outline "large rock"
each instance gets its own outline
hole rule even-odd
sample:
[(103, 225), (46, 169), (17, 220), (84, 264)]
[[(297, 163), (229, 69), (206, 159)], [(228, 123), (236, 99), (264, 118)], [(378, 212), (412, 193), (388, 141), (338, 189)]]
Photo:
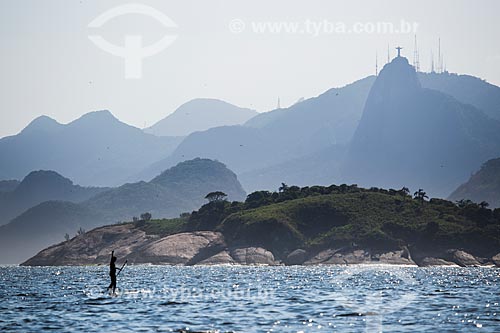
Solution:
[(115, 225), (98, 228), (65, 242), (55, 245), (43, 250), (33, 257), (22, 264), (28, 266), (67, 265), (108, 264), (109, 262), (111, 251), (115, 250), (115, 254), (120, 260), (125, 258), (136, 250), (145, 243), (150, 242), (155, 237), (146, 235), (144, 231), (137, 229), (131, 224), (124, 224), (122, 225)]
[(274, 255), (269, 251), (263, 248), (257, 247), (247, 247), (245, 248), (236, 248), (231, 250), (231, 256), (235, 261), (235, 262), (239, 264), (250, 265), (276, 265), (277, 263), (275, 260)]
[(498, 267), (500, 267), (500, 253), (498, 253), (498, 254), (492, 257), (492, 260), (494, 264)]
[(454, 266), (459, 267), (456, 263), (444, 260), (444, 259), (432, 257), (425, 257), (420, 261), (419, 266), (423, 267), (442, 266)]
[(464, 251), (460, 250), (450, 250), (446, 252), (449, 259), (449, 260), (455, 263), (460, 266), (465, 267), (476, 267), (481, 265), (479, 261), (472, 255)]
[(130, 256), (134, 263), (172, 264), (194, 264), (205, 259), (218, 252), (225, 247), (224, 237), (221, 233), (209, 231), (199, 231), (195, 232), (188, 232), (171, 235), (160, 239), (147, 245), (139, 251)]
[(203, 260), (196, 263), (196, 265), (222, 265), (235, 264), (235, 262), (227, 250), (224, 250), (220, 252)]
[(288, 265), (300, 265), (304, 263), (306, 261), (307, 257), (307, 251), (306, 251), (302, 249), (297, 249), (293, 251), (286, 257), (285, 264)]
[(331, 249), (326, 249), (328, 250), (321, 251), (311, 258), (305, 261), (303, 265), (316, 265), (321, 264), (333, 257), (333, 255), (339, 250)]
[(383, 264), (406, 265), (416, 265), (414, 261), (411, 258), (407, 249), (378, 253), (372, 253), (371, 251), (360, 249), (347, 249), (328, 249), (320, 252), (310, 259), (309, 259), (303, 264), (308, 265), (340, 265), (363, 264)]
[(372, 262), (370, 253), (364, 250), (340, 250), (328, 249), (318, 253), (317, 255), (310, 259), (303, 264), (310, 265), (322, 264), (327, 265), (338, 265), (355, 264), (368, 263)]
[(375, 255), (371, 258), (382, 264), (406, 265), (416, 265), (416, 263), (411, 258), (407, 249), (402, 249), (404, 250), (392, 251)]

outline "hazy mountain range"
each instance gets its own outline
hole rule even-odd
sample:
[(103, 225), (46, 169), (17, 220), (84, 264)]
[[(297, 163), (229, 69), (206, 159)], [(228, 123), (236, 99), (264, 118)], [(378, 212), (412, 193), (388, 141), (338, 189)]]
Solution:
[(36, 170), (53, 170), (68, 177), (80, 185), (91, 186), (114, 186), (119, 185), (126, 181), (129, 176), (136, 173), (161, 158), (171, 153), (181, 139), (176, 137), (159, 137), (145, 133), (141, 130), (118, 121), (108, 110), (89, 113), (66, 125), (61, 124), (46, 116), (42, 116), (34, 120), (22, 131), (16, 135), (0, 139), (0, 154), (2, 161), (0, 165), (0, 179), (6, 180), (13, 179), (20, 179), (30, 172)]
[(476, 77), (468, 75), (461, 75), (445, 72), (443, 73), (418, 73), (418, 77), (423, 87), (439, 91), (450, 95), (462, 103), (472, 105), (481, 110), (488, 116), (493, 119), (500, 120), (500, 87), (496, 86)]
[[(206, 159), (194, 159), (180, 164), (162, 173), (152, 181), (127, 184), (111, 189), (84, 188), (73, 185), (71, 181), (53, 172), (38, 172), (30, 174), (13, 192), (6, 192), (9, 196), (10, 204), (18, 208), (25, 207), (29, 208), (7, 224), (0, 227), (0, 264), (20, 262), (48, 245), (62, 241), (66, 232), (73, 237), (80, 227), (87, 229), (124, 220), (131, 221), (133, 216), (139, 217), (143, 213), (148, 212), (157, 218), (175, 217), (184, 212), (190, 212), (198, 208), (206, 201), (205, 197), (209, 192), (222, 191), (227, 194), (229, 200), (244, 200), (246, 195), (235, 174), (219, 162)], [(30, 187), (29, 197), (20, 195)], [(54, 197), (60, 197), (58, 201), (54, 201)], [(48, 200), (40, 203), (43, 197)], [(76, 202), (69, 202), (72, 198)], [(31, 203), (35, 206), (28, 207)]]
[[(218, 100), (198, 99), (184, 104), (172, 114), (145, 131), (120, 122), (108, 111), (93, 112), (65, 125), (43, 116), (36, 119), (17, 135), (0, 139), (0, 217), (3, 224), (13, 218), (12, 222), (0, 228), (1, 242), (8, 244), (15, 235), (26, 235), (27, 230), (48, 230), (45, 236), (39, 235), (38, 239), (58, 241), (67, 232), (71, 234), (80, 226), (87, 227), (116, 222), (149, 210), (155, 216), (170, 217), (199, 207), (210, 190), (223, 190), (236, 200), (241, 200), (246, 195), (236, 177), (238, 175), (246, 191), (263, 190), (276, 190), (282, 182), (304, 186), (355, 183), (365, 187), (422, 188), (432, 196), (446, 197), (462, 184), (488, 160), (500, 157), (500, 88), (472, 76), (443, 73), (417, 73), (405, 58), (400, 57), (385, 65), (379, 75), (367, 77), (341, 88), (333, 88), (316, 97), (300, 101), (291, 106), (260, 114)], [(451, 196), (468, 196), (474, 200), (486, 198), (496, 205), (496, 188), (483, 185), (497, 173), (497, 168), (488, 168), (489, 172), (480, 172)], [(218, 162), (203, 160), (178, 164), (199, 157), (221, 161), (234, 173)], [(86, 188), (90, 185), (115, 188)], [(31, 172), (35, 170), (52, 170), (56, 172)], [(9, 256), (10, 251), (2, 250), (4, 255)]]
[[(486, 160), (500, 155), (497, 118), (500, 118), (500, 88), (472, 76), (443, 73), (416, 73), (404, 58), (395, 58), (377, 77), (371, 76), (341, 88), (331, 89), (315, 98), (307, 99), (290, 107), (259, 114), (242, 125), (217, 127), (188, 135), (171, 155), (149, 167), (136, 177), (148, 179), (161, 170), (183, 160), (200, 156), (221, 160), (239, 175), (244, 188), (249, 192), (262, 189), (275, 190), (282, 181), (304, 186), (309, 184), (356, 183), (365, 186), (426, 188), (431, 195), (446, 197)], [(369, 92), (373, 97), (368, 100)]]
[[(455, 129), (467, 137), (461, 143), (476, 141), (474, 155), (468, 156), (464, 166), (449, 174), (444, 164), (460, 163), (449, 156), (434, 161), (424, 155), (418, 160), (425, 164), (439, 164), (439, 168), (428, 171), (438, 175), (444, 170), (447, 174), (446, 181), (439, 176), (431, 177), (426, 181), (405, 182), (394, 179), (371, 184), (369, 175), (356, 176), (347, 168), (346, 151), (352, 151), (350, 145), (364, 111), (368, 95), (375, 81), (387, 81), (382, 75), (367, 77), (341, 88), (333, 88), (316, 97), (301, 101), (287, 108), (282, 108), (259, 114), (215, 99), (198, 99), (185, 103), (172, 114), (144, 131), (121, 123), (107, 111), (90, 113), (67, 125), (62, 125), (47, 117), (38, 118), (19, 134), (0, 140), (0, 156), (4, 157), (0, 169), (0, 180), (20, 179), (29, 172), (40, 169), (55, 170), (82, 185), (111, 186), (151, 179), (164, 170), (182, 161), (198, 157), (217, 159), (236, 172), (246, 190), (275, 189), (282, 182), (296, 183), (300, 185), (354, 182), (390, 187), (405, 183), (409, 186), (427, 187), (432, 194), (445, 197), (459, 185), (486, 160), (500, 155), (496, 148), (495, 123), (487, 120), (500, 118), (500, 88), (472, 76), (446, 73), (413, 73), (422, 88), (444, 93), (433, 99), (427, 91), (428, 103), (448, 103), (448, 109), (460, 109), (460, 120), (453, 120), (457, 112), (443, 113), (442, 123), (451, 131)], [(414, 111), (395, 112), (392, 121), (410, 122), (414, 120), (425, 122), (429, 114), (425, 111), (438, 105), (428, 105), (420, 112), (421, 105), (404, 101), (400, 108)], [(406, 142), (421, 140), (431, 132), (421, 132), (410, 138), (404, 135)], [(454, 143), (445, 150), (447, 155), (460, 150), (456, 136)], [(382, 157), (390, 147), (382, 145), (379, 152)], [(440, 148), (433, 145), (435, 158)], [(442, 183), (434, 183), (434, 178), (439, 179)], [(410, 120), (412, 113), (417, 119)], [(143, 133), (151, 132), (162, 136)]]
[[(260, 170), (308, 155), (332, 145), (348, 143), (353, 135), (362, 112), (365, 100), (375, 77), (369, 77), (341, 88), (333, 88), (317, 97), (297, 103), (286, 109), (280, 109), (257, 115), (242, 126), (225, 126), (212, 128), (206, 131), (193, 133), (185, 138), (172, 154), (140, 174), (138, 178), (150, 178), (159, 171), (173, 165), (183, 160), (200, 156), (219, 160), (225, 163), (238, 174)], [(251, 189), (255, 188), (251, 181), (244, 185)]]
[(449, 199), (457, 201), (462, 199), (471, 200), (476, 203), (487, 202), (493, 208), (500, 208), (500, 158), (487, 161), (478, 172), (474, 173), (467, 182), (463, 184), (459, 187), (450, 195)]
[(152, 126), (144, 130), (145, 132), (160, 136), (186, 136), (194, 132), (206, 130), (213, 127), (229, 125), (237, 125), (242, 124), (259, 113), (254, 110), (245, 108), (241, 108), (226, 102), (216, 99), (199, 98), (190, 101), (182, 105), (169, 115)]
[(62, 200), (76, 203), (84, 201), (99, 193), (107, 190), (107, 188), (85, 187), (74, 185), (72, 181), (64, 177), (53, 171), (33, 171), (23, 179), (21, 183), (13, 181), (9, 183), (13, 185), (10, 189), (6, 187), (4, 191), (0, 193), (0, 225), (5, 224), (28, 209), (41, 203), (46, 201), (57, 200)]
[(479, 168), (483, 162), (500, 154), (500, 122), (490, 118), (481, 110), (469, 104), (461, 103), (450, 95), (434, 90), (422, 88), (414, 69), (404, 57), (397, 57), (381, 71), (371, 90), (365, 105), (364, 112), (350, 145), (341, 173), (343, 180), (365, 186), (399, 188), (406, 186), (413, 189), (423, 188), (435, 196), (445, 197), (466, 180), (471, 173)]

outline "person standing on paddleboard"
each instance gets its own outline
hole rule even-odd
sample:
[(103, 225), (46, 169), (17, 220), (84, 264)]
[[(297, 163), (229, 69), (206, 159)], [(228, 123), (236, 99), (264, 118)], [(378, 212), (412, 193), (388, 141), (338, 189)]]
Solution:
[[(114, 256), (114, 251), (112, 251), (110, 263), (110, 272), (109, 274), (111, 279), (111, 283), (108, 288), (108, 290), (112, 288), (113, 295), (114, 293), (115, 295), (116, 283), (116, 275), (117, 277), (116, 271), (117, 269), (115, 263), (116, 263), (117, 257)], [(123, 267), (121, 268), (120, 268), (117, 270), (121, 271)]]

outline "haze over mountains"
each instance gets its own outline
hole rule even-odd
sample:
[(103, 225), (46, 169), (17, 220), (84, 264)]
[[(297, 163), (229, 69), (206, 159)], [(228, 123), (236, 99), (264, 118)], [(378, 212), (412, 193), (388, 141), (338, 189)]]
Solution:
[(500, 122), (490, 118), (482, 111), (469, 104), (463, 104), (451, 96), (434, 90), (422, 88), (414, 69), (404, 57), (397, 57), (381, 71), (369, 94), (361, 120), (351, 143), (342, 172), (343, 178), (348, 182), (358, 183), (362, 186), (372, 186), (398, 188), (405, 186), (412, 188), (423, 188), (435, 196), (445, 197), (459, 185), (486, 160), (497, 156), (500, 152)]
[(484, 163), (480, 170), (472, 175), (468, 181), (459, 187), (450, 195), (449, 199), (457, 201), (462, 199), (467, 200), (471, 200), (476, 203), (487, 202), (491, 208), (500, 208), (500, 158), (495, 158)]
[(186, 136), (194, 132), (206, 130), (217, 126), (234, 125), (242, 124), (258, 114), (255, 110), (245, 108), (241, 108), (223, 101), (215, 99), (200, 98), (195, 99), (183, 104), (172, 113), (152, 126), (144, 130), (145, 132), (160, 136)]
[[(354, 132), (362, 112), (365, 101), (374, 77), (369, 77), (341, 88), (333, 88), (317, 97), (297, 103), (286, 109), (278, 109), (270, 112), (257, 115), (242, 126), (225, 126), (213, 128), (206, 131), (193, 133), (187, 137), (183, 141), (169, 157), (155, 164), (138, 177), (148, 179), (161, 170), (176, 164), (180, 161), (200, 156), (219, 160), (225, 163), (238, 174), (260, 170), (308, 155), (332, 145), (344, 145), (348, 143)], [(251, 181), (244, 184), (245, 188), (255, 189)]]
[(96, 195), (101, 192), (108, 190), (107, 188), (89, 187), (82, 187), (78, 185), (74, 185), (72, 181), (64, 177), (53, 171), (33, 171), (24, 178), (22, 182), (10, 182), (16, 186), (0, 194), (0, 225), (5, 224), (28, 209), (45, 201), (60, 200), (76, 203), (84, 201)]
[[(217, 159), (225, 163), (238, 174), (245, 189), (249, 192), (262, 189), (274, 190), (283, 182), (300, 185), (342, 183), (359, 183), (364, 186), (398, 187), (408, 186), (414, 189), (425, 187), (431, 195), (446, 197), (486, 160), (499, 155), (496, 119), (500, 118), (500, 88), (472, 76), (443, 73), (416, 73), (408, 63), (401, 64), (403, 56), (387, 64), (387, 69), (393, 68), (391, 78), (381, 73), (378, 77), (371, 76), (341, 88), (334, 88), (315, 98), (305, 100), (290, 107), (259, 114), (242, 125), (217, 127), (187, 136), (171, 155), (148, 168), (136, 177), (148, 179), (158, 172), (183, 160), (200, 156)], [(401, 88), (385, 94), (378, 93), (385, 102), (379, 106), (364, 105), (376, 79), (379, 87), (391, 86)], [(360, 170), (361, 163), (381, 163), (379, 177), (373, 176)], [(381, 130), (373, 132), (373, 137), (356, 146), (366, 127)], [(364, 143), (367, 153), (374, 154), (371, 159), (357, 160), (355, 154), (362, 155)], [(361, 129), (357, 127), (364, 112), (368, 112)], [(368, 110), (379, 107), (380, 111), (370, 118)], [(395, 149), (400, 149), (403, 154), (399, 161), (395, 157), (398, 153)], [(401, 94), (399, 102), (389, 99)], [(360, 130), (356, 140), (351, 142), (356, 131)], [(401, 147), (390, 146), (399, 142)], [(397, 160), (389, 162), (387, 157)], [(385, 138), (377, 137), (383, 134)]]
[(37, 170), (53, 170), (68, 177), (80, 185), (89, 186), (114, 186), (123, 184), (129, 176), (134, 174), (173, 151), (181, 138), (173, 137), (158, 137), (150, 134), (146, 134), (141, 130), (119, 121), (108, 111), (98, 111), (89, 113), (66, 125), (60, 124), (47, 116), (42, 116), (34, 120), (22, 131), (16, 135), (0, 139), (0, 155), (2, 159), (0, 166), (0, 179), (6, 180), (15, 179), (20, 179), (32, 171)]
[[(241, 201), (245, 199), (246, 195), (235, 174), (219, 162), (206, 159), (195, 159), (181, 163), (157, 176), (153, 181), (133, 183), (110, 189), (88, 189), (73, 185), (71, 181), (53, 172), (37, 172), (27, 176), (9, 198), (11, 204), (19, 209), (26, 206), (31, 202), (37, 204), (28, 209), (5, 225), (0, 227), (0, 264), (20, 262), (48, 245), (62, 241), (66, 232), (72, 237), (80, 227), (86, 229), (121, 221), (131, 221), (133, 216), (139, 217), (143, 213), (148, 212), (157, 218), (168, 218), (177, 217), (180, 213), (193, 211), (206, 202), (205, 195), (214, 191), (222, 191), (228, 195), (228, 199)], [(31, 187), (30, 195), (33, 199), (20, 196), (28, 185)], [(56, 201), (52, 199), (65, 193), (67, 197)], [(42, 198), (47, 198), (47, 201), (39, 203)], [(69, 202), (72, 198), (76, 202)], [(36, 187), (42, 183), (45, 185)]]
[[(111, 186), (151, 179), (158, 174), (182, 161), (198, 157), (205, 157), (221, 161), (240, 176), (240, 180), (247, 191), (277, 188), (281, 182), (295, 183), (299, 185), (351, 182), (371, 182), (364, 176), (358, 179), (341, 167), (363, 113), (368, 95), (377, 77), (370, 76), (344, 87), (331, 89), (317, 97), (304, 100), (291, 106), (256, 115), (240, 125), (225, 126), (232, 122), (241, 122), (257, 113), (213, 99), (198, 99), (185, 103), (172, 114), (145, 131), (152, 131), (165, 136), (158, 137), (121, 123), (107, 111), (90, 113), (67, 125), (62, 125), (47, 117), (39, 117), (18, 135), (0, 139), (0, 155), (3, 159), (0, 169), (0, 180), (20, 179), (33, 170), (55, 170), (82, 185)], [(463, 109), (461, 119), (455, 125), (467, 127), (462, 131), (470, 138), (462, 142), (478, 140), (481, 153), (471, 157), (464, 168), (455, 174), (445, 187), (430, 180), (426, 182), (415, 181), (408, 186), (427, 187), (431, 194), (446, 197), (487, 159), (497, 157), (495, 133), (485, 136), (488, 131), (495, 131), (493, 123), (489, 123), (483, 115), (499, 120), (500, 88), (472, 76), (444, 73), (419, 73), (415, 76), (423, 87), (444, 93), (448, 96), (449, 107)], [(408, 123), (406, 116), (413, 113), (420, 114), (420, 120), (425, 121), (426, 111), (419, 112), (418, 105), (412, 106), (410, 101), (401, 108), (414, 107), (414, 112), (405, 112), (405, 117), (394, 118)], [(428, 103), (440, 103), (445, 101), (443, 96)], [(462, 149), (455, 144), (449, 153)], [(399, 185), (400, 180), (381, 185)], [(471, 112), (470, 105), (482, 112)], [(410, 142), (419, 139), (406, 137)], [(443, 170), (433, 170), (438, 174)], [(180, 134), (187, 137), (172, 136)]]
[[(378, 76), (369, 76), (344, 87), (331, 89), (317, 97), (304, 100), (291, 106), (260, 114), (216, 100), (198, 99), (184, 104), (176, 112), (145, 131), (122, 123), (106, 111), (92, 112), (66, 125), (44, 116), (37, 118), (18, 135), (0, 139), (0, 222), (9, 224), (0, 228), (0, 241), (15, 246), (11, 239), (31, 239), (34, 247), (16, 250), (20, 258), (29, 252), (61, 239), (65, 232), (72, 234), (81, 226), (87, 228), (131, 218), (147, 211), (158, 217), (171, 217), (200, 207), (207, 192), (218, 190), (228, 193), (231, 200), (243, 200), (246, 192), (258, 190), (275, 190), (283, 183), (303, 186), (354, 183), (367, 187), (424, 189), (431, 196), (447, 197), (462, 184), (488, 160), (500, 156), (500, 88), (474, 77), (444, 73), (417, 73), (404, 57), (397, 57), (385, 66)], [(454, 193), (474, 199), (492, 200), (496, 206), (496, 187), (487, 187), (484, 179), (496, 179), (497, 168), (487, 167), (488, 172), (482, 172)], [(80, 185), (115, 186), (111, 188), (90, 188), (74, 185), (72, 181)], [(8, 245), (1, 251), (9, 258)], [(35, 242), (33, 231), (40, 234)]]
[(493, 119), (500, 120), (500, 87), (496, 86), (476, 77), (468, 75), (459, 75), (446, 72), (442, 73), (426, 73), (418, 72), (418, 78), (423, 87), (439, 91), (450, 95), (462, 103), (466, 104), (470, 104), (483, 111), (488, 116)]

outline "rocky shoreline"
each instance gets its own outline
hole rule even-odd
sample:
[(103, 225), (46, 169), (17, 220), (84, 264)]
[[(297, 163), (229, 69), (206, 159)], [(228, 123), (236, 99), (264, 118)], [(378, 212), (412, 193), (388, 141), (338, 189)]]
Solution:
[(448, 249), (440, 251), (424, 251), (405, 248), (388, 251), (374, 251), (353, 246), (336, 249), (332, 248), (319, 250), (295, 249), (280, 261), (270, 250), (257, 246), (228, 246), (222, 233), (214, 231), (203, 231), (183, 232), (162, 237), (147, 234), (143, 230), (135, 228), (133, 224), (123, 224), (98, 228), (65, 242), (46, 248), (20, 265), (28, 266), (91, 265), (108, 264), (110, 254), (113, 249), (120, 260), (127, 260), (131, 264), (182, 265), (218, 265), (225, 264), (232, 265), (345, 265), (368, 264), (427, 266), (454, 266), (459, 267), (500, 266), (500, 253), (490, 258), (482, 258), (458, 249)]

